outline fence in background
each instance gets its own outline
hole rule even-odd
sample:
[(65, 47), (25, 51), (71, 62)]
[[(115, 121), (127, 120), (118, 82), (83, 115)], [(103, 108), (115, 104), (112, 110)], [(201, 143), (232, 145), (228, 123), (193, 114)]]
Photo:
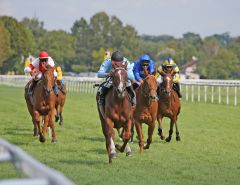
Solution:
[(28, 178), (8, 179), (4, 180), (0, 180), (0, 185), (74, 185), (74, 183), (73, 183), (67, 179), (64, 175), (54, 170), (49, 168), (46, 166), (35, 160), (19, 148), (13, 145), (2, 139), (0, 139), (0, 163), (4, 162), (9, 161), (15, 166), (16, 170), (23, 172)]
[[(240, 80), (180, 80), (181, 89), (183, 96), (182, 100), (189, 102), (200, 102), (220, 104), (235, 105), (235, 106), (239, 105), (239, 98)], [(66, 83), (68, 91), (71, 92), (95, 94), (98, 88), (93, 88), (94, 84), (102, 82), (102, 79), (95, 78), (81, 77), (64, 77), (63, 81)], [(24, 76), (10, 76), (0, 75), (0, 84), (4, 84), (7, 85), (24, 87), (25, 84), (29, 81), (30, 77)]]

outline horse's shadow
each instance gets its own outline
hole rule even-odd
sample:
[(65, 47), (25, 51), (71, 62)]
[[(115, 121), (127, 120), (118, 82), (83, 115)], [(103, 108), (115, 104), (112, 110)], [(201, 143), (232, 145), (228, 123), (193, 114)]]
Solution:
[(100, 161), (88, 160), (61, 160), (58, 162), (63, 163), (70, 165), (80, 165), (78, 164), (87, 165), (92, 165), (101, 164), (104, 162)]
[(85, 136), (82, 136), (78, 137), (78, 139), (83, 140), (94, 142), (105, 142), (104, 138), (100, 137), (91, 137)]

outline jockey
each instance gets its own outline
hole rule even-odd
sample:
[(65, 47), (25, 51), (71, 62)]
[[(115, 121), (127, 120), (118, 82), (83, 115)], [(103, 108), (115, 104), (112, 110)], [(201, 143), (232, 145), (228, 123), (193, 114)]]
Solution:
[[(46, 51), (41, 51), (39, 54), (38, 58), (35, 59), (31, 64), (24, 68), (24, 72), (26, 73), (30, 73), (30, 76), (31, 74), (33, 80), (32, 81), (30, 85), (29, 84), (28, 94), (31, 95), (33, 94), (33, 90), (37, 82), (41, 79), (43, 70), (43, 66), (46, 65), (51, 65), (49, 66), (53, 67), (55, 66), (54, 61), (48, 54)], [(53, 89), (56, 95), (57, 97), (58, 95), (58, 89), (56, 85), (54, 85)], [(54, 75), (56, 78), (57, 74), (56, 71), (54, 71)]]
[(61, 88), (61, 90), (65, 95), (64, 83), (63, 85), (62, 78), (63, 78), (62, 75), (62, 70), (60, 66), (58, 66), (56, 67), (57, 77), (57, 84), (58, 82)]
[(104, 106), (105, 102), (105, 96), (110, 88), (112, 87), (112, 79), (110, 78), (108, 78), (110, 73), (112, 69), (112, 62), (127, 62), (127, 71), (128, 81), (127, 86), (126, 88), (131, 98), (131, 101), (132, 105), (136, 105), (136, 98), (135, 93), (131, 84), (131, 81), (129, 80), (133, 80), (134, 82), (134, 76), (131, 69), (130, 62), (125, 58), (121, 52), (117, 51), (116, 51), (112, 53), (111, 58), (104, 60), (104, 62), (102, 63), (97, 75), (98, 78), (105, 78), (105, 80), (102, 85), (99, 92), (100, 96), (99, 104), (100, 106)]
[(154, 74), (156, 69), (155, 67), (155, 63), (154, 62), (150, 57), (149, 55), (145, 54), (143, 54), (134, 64), (133, 70), (134, 76), (137, 82), (136, 87), (134, 83), (135, 88), (136, 88), (143, 83), (143, 79), (147, 76), (144, 72), (144, 69), (146, 69), (149, 75), (150, 74)]
[(157, 71), (158, 75), (159, 77), (159, 75), (163, 76), (164, 74), (164, 72), (169, 72), (173, 70), (174, 72), (173, 80), (174, 86), (174, 88), (177, 93), (180, 99), (182, 96), (182, 95), (180, 91), (179, 80), (180, 79), (179, 68), (172, 58), (167, 58), (169, 59), (166, 59), (162, 65), (158, 67)]

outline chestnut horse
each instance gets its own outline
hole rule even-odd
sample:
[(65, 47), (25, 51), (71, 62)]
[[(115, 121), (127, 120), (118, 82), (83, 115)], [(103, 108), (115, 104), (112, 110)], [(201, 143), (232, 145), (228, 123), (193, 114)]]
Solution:
[(63, 107), (65, 103), (66, 97), (67, 92), (66, 85), (64, 85), (64, 93), (62, 92), (60, 84), (59, 84), (57, 80), (57, 85), (59, 92), (58, 98), (57, 96), (56, 99), (55, 109), (56, 108), (55, 122), (58, 122), (59, 120), (59, 125), (63, 125), (63, 118), (62, 113)]
[[(45, 142), (45, 136), (48, 125), (49, 125), (52, 130), (52, 142), (55, 143), (56, 141), (56, 136), (54, 123), (55, 109), (55, 102), (56, 97), (53, 91), (53, 87), (55, 82), (54, 79), (54, 70), (55, 69), (48, 65), (46, 67), (45, 65), (42, 75), (43, 75), (42, 80), (38, 81), (34, 90), (33, 96), (31, 98), (28, 94), (28, 88), (29, 82), (25, 87), (25, 98), (30, 115), (31, 114), (34, 127), (34, 136), (37, 136), (39, 133), (39, 138), (40, 142)], [(40, 123), (41, 116), (44, 116), (44, 124), (42, 129)]]
[[(132, 106), (130, 101), (129, 96), (126, 90), (127, 76), (127, 72), (126, 70), (127, 64), (122, 64), (121, 67), (117, 67), (113, 66), (114, 70), (111, 75), (113, 82), (113, 87), (109, 89), (108, 93), (106, 94), (105, 101), (105, 105), (103, 115), (101, 112), (97, 102), (99, 116), (101, 121), (102, 130), (105, 137), (107, 153), (108, 153), (109, 163), (111, 163), (113, 158), (115, 158), (115, 147), (113, 141), (114, 136), (114, 132), (113, 128), (120, 129), (118, 128), (123, 128), (123, 133), (122, 131), (121, 137), (123, 141), (123, 146), (116, 145), (116, 147), (120, 152), (124, 152), (125, 148), (127, 145), (130, 138), (131, 133), (130, 133), (132, 125)], [(99, 96), (98, 93), (96, 98), (98, 103)]]
[[(143, 80), (143, 84), (142, 84), (136, 89), (137, 103), (136, 108), (133, 114), (134, 121), (136, 129), (138, 135), (140, 151), (141, 152), (145, 149), (149, 149), (150, 145), (152, 141), (152, 137), (155, 126), (155, 121), (157, 117), (158, 102), (157, 91), (157, 82), (155, 76), (151, 75), (149, 75)], [(144, 147), (144, 143), (142, 129), (142, 123), (146, 123), (148, 126), (148, 136), (147, 143)]]
[(170, 118), (170, 126), (169, 135), (166, 139), (167, 142), (170, 142), (172, 137), (173, 129), (174, 124), (175, 124), (176, 130), (176, 140), (180, 142), (180, 137), (178, 129), (177, 119), (180, 112), (181, 107), (179, 98), (175, 90), (173, 90), (173, 71), (168, 73), (164, 73), (163, 77), (162, 82), (160, 85), (159, 99), (158, 104), (158, 113), (157, 117), (158, 123), (158, 133), (161, 139), (164, 140), (164, 136), (162, 128), (162, 121), (163, 117), (167, 117)]

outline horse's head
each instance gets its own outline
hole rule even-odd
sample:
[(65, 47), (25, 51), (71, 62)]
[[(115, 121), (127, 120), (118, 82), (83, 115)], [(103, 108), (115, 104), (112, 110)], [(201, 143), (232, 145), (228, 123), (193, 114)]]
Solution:
[(127, 64), (123, 63), (119, 66), (113, 67), (114, 69), (113, 74), (112, 72), (113, 86), (116, 91), (119, 98), (124, 98), (125, 94), (126, 87), (127, 83), (127, 72), (126, 70)]
[(43, 86), (48, 96), (53, 90), (53, 87), (55, 82), (54, 75), (54, 68), (48, 65), (44, 67), (43, 74)]
[(166, 95), (170, 96), (171, 92), (173, 88), (173, 80), (174, 72), (172, 71), (166, 73), (164, 73), (163, 76), (161, 88), (163, 93)]
[(157, 87), (158, 85), (156, 79), (153, 75), (148, 75), (144, 80), (142, 85), (142, 89), (144, 96), (149, 98), (153, 101), (157, 101), (158, 100), (157, 91)]

